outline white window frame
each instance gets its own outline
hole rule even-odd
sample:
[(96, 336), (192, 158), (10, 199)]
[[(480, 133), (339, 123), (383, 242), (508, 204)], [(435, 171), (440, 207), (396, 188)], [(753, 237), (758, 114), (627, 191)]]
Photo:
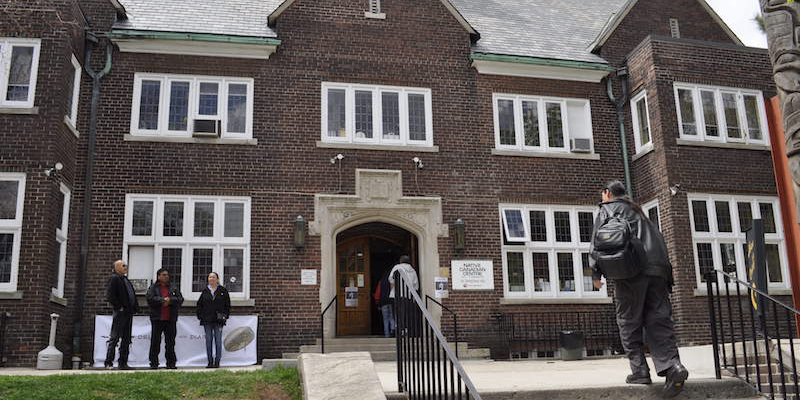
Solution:
[(13, 235), (12, 254), (10, 282), (0, 282), (0, 292), (15, 292), (17, 289), (20, 252), (21, 247), (22, 227), (26, 182), (26, 175), (23, 173), (4, 173), (0, 172), (0, 180), (18, 181), (17, 201), (15, 219), (0, 219), (0, 233)]
[[(432, 91), (428, 88), (421, 88), (375, 85), (354, 84), (331, 82), (321, 82), (321, 141), (325, 143), (349, 143), (353, 144), (433, 147), (433, 136)], [(355, 91), (368, 91), (372, 93), (373, 138), (355, 138)], [(345, 90), (345, 121), (346, 133), (344, 137), (334, 137), (328, 136), (328, 92), (332, 89)], [(399, 140), (383, 139), (382, 96), (384, 92), (398, 93), (399, 102), (398, 106), (400, 119), (400, 136)], [(408, 96), (412, 94), (423, 95), (425, 100), (426, 134), (425, 140), (410, 140), (408, 109)]]
[[(649, 108), (646, 89), (642, 91), (633, 97), (630, 102), (633, 128), (636, 154), (640, 154), (653, 148), (653, 133), (649, 115)], [(643, 118), (639, 114), (637, 105), (640, 101), (644, 101), (645, 107), (645, 117), (649, 134), (649, 139), (646, 143), (642, 143), (640, 124), (640, 119)]]
[[(704, 141), (737, 143), (764, 146), (769, 145), (769, 133), (763, 93), (757, 90), (744, 89), (718, 86), (699, 85), (675, 82), (673, 86), (680, 139), (690, 141)], [(697, 129), (697, 135), (685, 135), (683, 131), (683, 124), (678, 94), (679, 89), (692, 91), (692, 103)], [(702, 106), (700, 91), (709, 91), (714, 93), (719, 136), (715, 137), (706, 135), (705, 117)], [(729, 137), (727, 130), (727, 119), (724, 112), (724, 106), (722, 99), (722, 93), (732, 93), (736, 95), (737, 105), (737, 113), (741, 138)], [(761, 135), (762, 139), (751, 139), (749, 133), (749, 128), (743, 98), (747, 96), (756, 96)]]
[[(500, 224), (505, 230), (504, 210), (521, 210), (525, 224), (527, 237), (525, 242), (504, 244), (501, 237), (502, 268), (504, 297), (511, 299), (563, 299), (604, 298), (608, 296), (605, 285), (598, 291), (585, 291), (583, 287), (584, 281), (582, 258), (581, 253), (590, 253), (591, 242), (580, 242), (580, 230), (578, 213), (582, 212), (591, 213), (594, 221), (597, 215), (597, 208), (589, 206), (546, 205), (500, 204)], [(512, 292), (509, 290), (507, 253), (523, 253), (525, 280), (525, 292)], [(547, 253), (551, 290), (547, 292), (536, 292), (534, 288), (533, 263), (533, 253)], [(560, 291), (557, 258), (557, 253), (568, 253), (572, 254), (575, 291)], [(544, 211), (547, 230), (547, 240), (543, 242), (535, 242), (530, 239), (529, 216), (531, 211)], [(556, 242), (555, 236), (554, 212), (568, 212), (570, 216), (570, 226), (571, 240), (567, 242)]]
[(654, 207), (657, 211), (658, 219), (658, 229), (661, 230), (662, 228), (662, 216), (660, 212), (661, 210), (658, 198), (648, 202), (642, 205), (642, 208), (645, 214), (649, 219), (649, 213)]
[[(149, 271), (149, 279), (153, 281), (155, 271), (161, 268), (163, 248), (182, 248), (181, 290), (186, 299), (195, 300), (199, 298), (201, 292), (192, 292), (192, 253), (194, 248), (214, 248), (213, 271), (217, 272), (224, 286), (225, 278), (223, 268), (224, 262), (223, 257), (225, 248), (244, 249), (244, 255), (242, 292), (229, 292), (233, 299), (250, 299), (250, 231), (251, 197), (176, 195), (140, 194), (127, 194), (126, 198), (123, 255), (122, 260), (128, 260), (128, 247), (133, 246), (153, 247), (153, 271)], [(179, 237), (163, 236), (163, 214), (164, 202), (181, 201), (184, 205), (183, 235)], [(152, 201), (154, 205), (151, 236), (132, 236), (133, 206), (134, 201)], [(194, 237), (194, 204), (203, 202), (215, 203), (214, 224), (214, 237)], [(243, 229), (241, 238), (224, 237), (224, 207), (226, 203), (243, 203)], [(131, 264), (132, 269), (137, 267)]]
[[(30, 108), (34, 106), (41, 44), (41, 39), (9, 38), (0, 38), (0, 107), (7, 107)], [(31, 75), (29, 85), (28, 98), (23, 101), (11, 101), (7, 100), (8, 82), (12, 52), (12, 48), (18, 46), (33, 47), (32, 61), (31, 66)]]
[[(252, 139), (253, 125), (254, 80), (250, 78), (168, 74), (135, 73), (134, 80), (130, 129), (131, 135), (142, 136), (192, 137), (194, 119), (211, 119), (198, 113), (200, 83), (214, 82), (219, 83), (218, 92), (218, 113), (215, 117), (221, 121), (220, 138), (243, 139)], [(144, 80), (160, 81), (159, 112), (157, 130), (139, 129), (139, 117), (141, 98), (141, 87)], [(243, 84), (247, 86), (246, 124), (245, 133), (238, 133), (228, 132), (227, 124), (228, 120), (228, 89), (230, 84)], [(169, 106), (171, 90), (170, 84), (176, 81), (190, 83), (188, 99), (187, 126), (186, 130), (173, 131), (169, 130)]]
[(53, 287), (51, 291), (54, 296), (60, 298), (64, 298), (64, 285), (65, 277), (68, 234), (70, 205), (71, 201), (71, 190), (61, 182), (59, 189), (63, 196), (61, 228), (55, 228), (55, 237), (60, 249), (59, 258), (57, 268), (57, 280), (56, 287)]
[[(696, 277), (697, 288), (703, 290), (706, 286), (701, 277), (697, 247), (697, 243), (711, 243), (715, 269), (723, 269), (720, 248), (720, 244), (727, 243), (733, 243), (736, 254), (737, 274), (743, 281), (746, 276), (745, 257), (742, 247), (746, 242), (746, 233), (741, 231), (741, 223), (739, 219), (737, 203), (750, 203), (752, 219), (762, 218), (759, 203), (768, 203), (772, 206), (776, 229), (776, 233), (765, 233), (765, 244), (778, 244), (782, 273), (783, 282), (768, 282), (768, 287), (772, 289), (789, 289), (788, 260), (779, 201), (776, 197), (762, 196), (739, 196), (690, 193), (688, 197), (688, 204), (690, 227), (692, 234), (692, 247)], [(709, 222), (709, 232), (696, 232), (692, 201), (705, 201)], [(728, 202), (731, 215), (732, 232), (718, 232), (717, 218), (715, 202)]]
[(80, 64), (75, 56), (71, 54), (71, 64), (74, 68), (73, 87), (73, 93), (69, 94), (72, 99), (72, 106), (67, 115), (66, 114), (67, 119), (72, 125), (73, 127), (77, 127), (77, 120), (79, 101), (80, 87), (82, 68)]

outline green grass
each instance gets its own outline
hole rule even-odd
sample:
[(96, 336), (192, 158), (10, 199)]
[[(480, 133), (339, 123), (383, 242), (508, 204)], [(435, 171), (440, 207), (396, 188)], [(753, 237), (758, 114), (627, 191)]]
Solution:
[[(278, 384), (291, 399), (298, 400), (302, 398), (298, 373), (295, 368), (277, 368), (271, 371), (257, 371), (233, 372), (222, 370), (211, 372), (153, 372), (36, 376), (0, 376), (0, 399), (7, 400), (180, 400), (270, 400), (274, 397), (265, 394), (273, 391)], [(264, 391), (269, 385), (273, 390)]]

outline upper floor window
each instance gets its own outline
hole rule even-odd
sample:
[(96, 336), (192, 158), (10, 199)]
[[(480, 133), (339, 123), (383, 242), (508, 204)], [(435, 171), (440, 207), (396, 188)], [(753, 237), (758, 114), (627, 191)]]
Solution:
[(229, 291), (234, 298), (248, 298), (249, 292), (250, 197), (225, 197), (129, 194), (126, 200), (124, 253), (130, 266), (129, 277), (145, 288), (155, 277), (155, 271), (163, 267), (169, 270), (172, 281), (179, 285), (184, 296), (189, 299), (197, 299), (207, 284), (207, 277), (210, 272), (218, 272), (221, 282)]
[(589, 100), (540, 97), (502, 94), (493, 94), (494, 121), (496, 148), (502, 149), (551, 152), (592, 152), (592, 126)]
[(23, 215), (23, 207), (25, 195), (25, 174), (19, 173), (0, 173), (0, 292), (11, 291), (16, 291)]
[(0, 106), (7, 107), (33, 107), (34, 103), (40, 45), (40, 39), (0, 38)]
[(766, 145), (768, 132), (763, 96), (759, 91), (717, 87), (692, 85), (677, 83), (674, 86), (680, 135), (681, 139)]
[(80, 64), (75, 56), (71, 54), (71, 63), (72, 69), (68, 75), (67, 82), (67, 100), (68, 98), (67, 107), (67, 120), (71, 123), (73, 127), (77, 127), (77, 117), (79, 100), (80, 84), (82, 69)]
[(136, 135), (150, 135), (183, 137), (201, 134), (205, 136), (209, 134), (224, 138), (252, 139), (253, 109), (253, 78), (212, 77), (181, 75), (164, 75), (144, 73), (137, 73), (134, 80), (133, 105), (131, 123), (131, 134)]
[(652, 142), (651, 127), (649, 117), (649, 111), (647, 101), (646, 91), (644, 90), (632, 98), (631, 103), (632, 120), (635, 143), (636, 153), (640, 153), (649, 150), (652, 146)]
[(431, 89), (384, 86), (374, 86), (323, 82), (322, 87), (322, 142), (420, 146), (433, 146), (433, 131), (431, 93)]
[(595, 207), (554, 206), (546, 205), (501, 205), (500, 214), (504, 237), (502, 243), (504, 288), (505, 298), (555, 298), (600, 297), (606, 296), (605, 287), (598, 289), (593, 286), (592, 271), (589, 266), (589, 254), (595, 214)]

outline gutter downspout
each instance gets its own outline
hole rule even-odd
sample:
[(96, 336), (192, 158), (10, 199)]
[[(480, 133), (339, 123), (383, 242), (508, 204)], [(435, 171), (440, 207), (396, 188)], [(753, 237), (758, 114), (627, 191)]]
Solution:
[(625, 178), (626, 189), (629, 196), (633, 197), (631, 173), (628, 154), (627, 143), (625, 135), (625, 128), (624, 124), (625, 120), (624, 108), (629, 99), (628, 86), (628, 72), (626, 66), (617, 70), (616, 75), (620, 80), (622, 91), (622, 96), (618, 101), (613, 94), (612, 79), (606, 76), (606, 85), (607, 95), (611, 103), (615, 106), (617, 114), (623, 163)]
[(80, 363), (82, 359), (82, 350), (81, 346), (86, 278), (86, 273), (88, 266), (89, 241), (91, 228), (91, 214), (93, 191), (93, 170), (95, 157), (97, 118), (97, 112), (100, 100), (100, 89), (101, 79), (111, 70), (113, 46), (109, 43), (106, 47), (106, 62), (103, 70), (96, 72), (91, 69), (91, 55), (97, 40), (95, 35), (91, 32), (87, 32), (87, 45), (85, 53), (84, 71), (92, 78), (92, 92), (87, 151), (87, 162), (84, 179), (85, 189), (83, 204), (82, 226), (80, 248), (80, 265), (78, 273), (78, 285), (76, 299), (75, 321), (73, 327), (73, 340), (72, 344), (73, 352), (72, 361), (74, 370), (80, 368)]

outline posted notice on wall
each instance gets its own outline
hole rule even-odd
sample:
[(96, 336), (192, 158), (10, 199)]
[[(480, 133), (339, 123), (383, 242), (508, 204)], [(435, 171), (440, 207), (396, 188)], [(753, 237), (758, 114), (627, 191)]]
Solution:
[(358, 307), (358, 287), (345, 287), (345, 307)]
[(449, 296), (447, 284), (449, 278), (445, 277), (437, 276), (435, 279), (435, 298), (446, 298)]
[(452, 284), (452, 290), (494, 290), (493, 262), (490, 260), (454, 260), (451, 262)]
[[(231, 316), (222, 330), (223, 347), (220, 366), (245, 366), (257, 364), (257, 348), (258, 316), (251, 316)], [(194, 316), (179, 316), (177, 323), (177, 332), (175, 349), (178, 367), (201, 367), (207, 365), (204, 328), (199, 324), (199, 320)], [(133, 317), (132, 338), (128, 363), (132, 367), (149, 367), (149, 352), (151, 333), (151, 324), (148, 316), (137, 316)], [(94, 367), (103, 367), (107, 349), (106, 344), (109, 337), (112, 321), (112, 316), (98, 315), (95, 318), (94, 347)], [(159, 357), (161, 367), (166, 366), (163, 336)], [(115, 355), (119, 355), (118, 348)], [(115, 358), (115, 367), (117, 362)]]
[(313, 269), (301, 269), (301, 285), (317, 285), (317, 270)]

